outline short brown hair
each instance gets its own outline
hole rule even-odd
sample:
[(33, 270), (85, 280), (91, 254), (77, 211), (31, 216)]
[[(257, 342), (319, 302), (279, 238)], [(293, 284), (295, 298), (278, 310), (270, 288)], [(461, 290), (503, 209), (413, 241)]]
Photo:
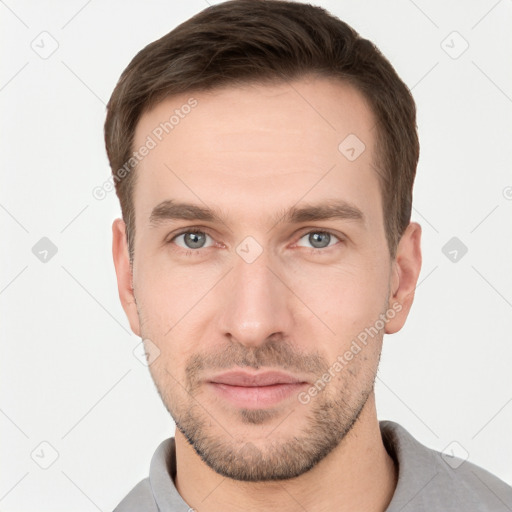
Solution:
[[(340, 79), (353, 85), (369, 102), (377, 123), (376, 152), (379, 164), (377, 169), (382, 196), (385, 228), (390, 255), (394, 259), (399, 240), (410, 221), (412, 202), (412, 191), (419, 154), (415, 104), (409, 89), (401, 80), (390, 63), (371, 42), (361, 37), (351, 27), (322, 8), (311, 5), (280, 0), (231, 0), (207, 8), (180, 25), (163, 37), (148, 45), (136, 55), (122, 74), (108, 103), (105, 127), (105, 143), (126, 228), (131, 261), (133, 257), (134, 223), (133, 190), (136, 172), (126, 172), (126, 164), (132, 156), (135, 128), (142, 114), (166, 97), (192, 91), (205, 91), (220, 86), (250, 83), (284, 82), (310, 75)], [(118, 170), (125, 170), (120, 176)]]

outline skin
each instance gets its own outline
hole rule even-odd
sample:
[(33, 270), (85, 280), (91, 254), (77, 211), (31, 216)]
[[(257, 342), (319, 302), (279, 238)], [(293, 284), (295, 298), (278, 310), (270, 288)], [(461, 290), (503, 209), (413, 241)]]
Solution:
[[(129, 262), (124, 221), (116, 219), (113, 225), (113, 252), (121, 301), (134, 333), (161, 351), (149, 369), (164, 403), (176, 422), (177, 489), (185, 501), (198, 511), (265, 510), (351, 510), (384, 511), (392, 498), (398, 472), (383, 445), (377, 418), (373, 388), (384, 335), (400, 331), (410, 310), (421, 266), (421, 225), (411, 222), (402, 237), (394, 260), (390, 258), (385, 235), (380, 188), (376, 172), (374, 114), (360, 93), (351, 86), (331, 79), (308, 77), (286, 84), (230, 87), (167, 98), (142, 116), (136, 128), (134, 147), (140, 147), (155, 128), (193, 95), (199, 104), (139, 163), (134, 194), (136, 225), (133, 266)], [(283, 370), (302, 377), (307, 391), (350, 345), (353, 340), (395, 305), (395, 313), (369, 342), (306, 404), (299, 402), (297, 392), (273, 406), (244, 410), (222, 398), (205, 380), (220, 369)], [(331, 219), (292, 223), (277, 221), (288, 207), (324, 203), (340, 198), (362, 210), (365, 220)], [(152, 226), (149, 218), (155, 205), (170, 199), (210, 207), (222, 213), (222, 221), (164, 220)], [(348, 134), (355, 134), (366, 146), (357, 160), (349, 161), (337, 148)], [(181, 229), (195, 227), (207, 234), (205, 248), (187, 250), (185, 237), (174, 238)], [(236, 247), (249, 236), (256, 240), (262, 252), (251, 264), (242, 258)], [(333, 235), (327, 247), (313, 246), (309, 234), (328, 231)], [(307, 467), (321, 446), (322, 456)]]

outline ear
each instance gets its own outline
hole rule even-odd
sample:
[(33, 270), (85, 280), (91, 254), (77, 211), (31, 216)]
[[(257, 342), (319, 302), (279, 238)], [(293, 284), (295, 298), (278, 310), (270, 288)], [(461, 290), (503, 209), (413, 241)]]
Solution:
[(112, 248), (114, 264), (117, 278), (119, 296), (122, 306), (129, 321), (131, 329), (136, 335), (140, 337), (140, 329), (139, 320), (133, 287), (133, 280), (132, 269), (130, 264), (128, 247), (126, 233), (126, 226), (123, 220), (119, 218), (113, 222), (112, 228), (113, 236)]
[(417, 223), (411, 222), (404, 232), (398, 245), (395, 259), (392, 262), (391, 273), (392, 271), (390, 295), (388, 303), (388, 307), (397, 313), (394, 317), (389, 319), (386, 325), (385, 334), (392, 334), (399, 331), (404, 325), (413, 302), (415, 290), (420, 272), (422, 260), (421, 249), (421, 226)]

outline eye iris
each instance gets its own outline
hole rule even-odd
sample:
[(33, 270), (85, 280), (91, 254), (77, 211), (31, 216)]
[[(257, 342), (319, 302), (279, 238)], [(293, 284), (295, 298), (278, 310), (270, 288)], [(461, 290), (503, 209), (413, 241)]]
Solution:
[(330, 242), (331, 235), (328, 233), (320, 232), (316, 232), (318, 233), (311, 233), (309, 236), (309, 241), (313, 247), (318, 248), (323, 248), (328, 246)]
[(204, 233), (200, 233), (190, 232), (184, 234), (184, 240), (186, 245), (190, 248), (201, 248), (204, 244), (206, 239)]

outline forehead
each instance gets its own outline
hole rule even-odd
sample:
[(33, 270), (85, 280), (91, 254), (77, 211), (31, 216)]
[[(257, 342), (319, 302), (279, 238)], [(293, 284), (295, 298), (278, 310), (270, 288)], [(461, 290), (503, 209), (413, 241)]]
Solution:
[(376, 202), (380, 206), (380, 195), (376, 171), (374, 167), (375, 121), (371, 109), (361, 93), (348, 84), (330, 79), (313, 78), (272, 85), (248, 85), (182, 94), (165, 99), (143, 115), (135, 129), (134, 150), (146, 145), (152, 147), (138, 164), (134, 198), (136, 217), (149, 218), (152, 208), (162, 201), (178, 198), (225, 209), (245, 207), (248, 215), (255, 204), (266, 207), (276, 209), (291, 206), (305, 196), (310, 202), (328, 195), (358, 201), (362, 211)]

